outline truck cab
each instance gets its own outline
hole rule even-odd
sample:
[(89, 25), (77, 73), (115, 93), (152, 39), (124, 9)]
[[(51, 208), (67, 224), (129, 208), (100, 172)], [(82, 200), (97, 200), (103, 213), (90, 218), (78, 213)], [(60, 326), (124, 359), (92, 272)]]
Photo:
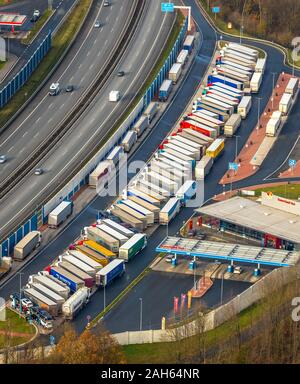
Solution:
[(49, 90), (49, 95), (51, 96), (55, 96), (55, 95), (59, 94), (60, 90), (59, 85), (59, 83), (52, 83)]

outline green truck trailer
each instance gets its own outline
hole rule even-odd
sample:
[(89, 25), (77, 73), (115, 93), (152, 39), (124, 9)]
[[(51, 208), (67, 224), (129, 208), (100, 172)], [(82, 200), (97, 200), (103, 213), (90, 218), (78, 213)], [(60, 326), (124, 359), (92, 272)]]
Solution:
[(125, 243), (119, 248), (119, 258), (123, 259), (128, 262), (131, 259), (147, 245), (147, 238), (146, 234), (136, 234), (133, 236)]

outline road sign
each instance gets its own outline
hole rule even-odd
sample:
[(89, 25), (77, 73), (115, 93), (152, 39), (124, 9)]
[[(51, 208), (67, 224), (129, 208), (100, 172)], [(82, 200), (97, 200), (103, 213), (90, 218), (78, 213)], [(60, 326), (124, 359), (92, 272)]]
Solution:
[(232, 170), (237, 171), (238, 169), (238, 164), (234, 162), (229, 162), (229, 170)]
[(216, 13), (214, 14), (219, 13), (220, 13), (220, 7), (212, 7), (212, 13)]
[(289, 166), (290, 168), (294, 168), (296, 166), (297, 162), (297, 161), (293, 159), (289, 159)]
[(164, 12), (174, 12), (174, 3), (161, 3), (161, 11)]

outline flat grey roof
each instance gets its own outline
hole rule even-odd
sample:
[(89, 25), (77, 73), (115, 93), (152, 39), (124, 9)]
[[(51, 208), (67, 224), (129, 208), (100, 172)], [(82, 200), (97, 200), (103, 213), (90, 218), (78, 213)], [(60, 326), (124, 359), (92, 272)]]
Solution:
[(206, 241), (198, 240), (189, 238), (171, 237), (166, 237), (156, 249), (157, 252), (171, 253), (181, 255), (209, 258), (232, 261), (260, 264), (275, 266), (290, 266), (295, 265), (298, 261), (300, 256), (298, 252), (251, 246), (218, 242)]
[(233, 197), (233, 198), (196, 209), (196, 212), (209, 215), (229, 222), (235, 224), (253, 229), (264, 233), (268, 233), (281, 238), (300, 244), (300, 216), (277, 209), (262, 205), (257, 202), (241, 197)]

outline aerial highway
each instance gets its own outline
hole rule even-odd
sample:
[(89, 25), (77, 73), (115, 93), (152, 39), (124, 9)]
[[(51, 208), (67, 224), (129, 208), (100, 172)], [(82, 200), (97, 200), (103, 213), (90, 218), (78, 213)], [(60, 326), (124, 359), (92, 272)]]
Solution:
[[(219, 36), (200, 11), (195, 1), (186, 0), (186, 4), (192, 6), (193, 16), (203, 37), (202, 45), (199, 53), (191, 68), (189, 75), (160, 121), (153, 129), (149, 136), (133, 156), (131, 160), (147, 159), (162, 141), (183, 111), (199, 85), (213, 54), (215, 42)], [(83, 226), (87, 225), (95, 220), (97, 209), (105, 209), (111, 202), (114, 197), (108, 198), (97, 197), (59, 234), (57, 238), (38, 254), (36, 258), (22, 268), (23, 278), (26, 282), (29, 275), (43, 268), (66, 248), (79, 233)], [(166, 229), (161, 227), (150, 238), (147, 247), (134, 262), (128, 264), (126, 276), (115, 282), (106, 293), (106, 306), (150, 263), (154, 256), (154, 250), (157, 245), (166, 235)], [(271, 93), (271, 72), (278, 72), (282, 71), (291, 72), (291, 68), (283, 66), (283, 54), (271, 46), (261, 43), (243, 39), (243, 42), (260, 47), (268, 53), (268, 65), (261, 92), (264, 96), (261, 109), (262, 111)], [(233, 160), (235, 149), (235, 139), (226, 142), (226, 148), (221, 160), (217, 163), (205, 181), (206, 199), (210, 199), (216, 194), (222, 192), (222, 187), (218, 183), (228, 166), (228, 162)], [(238, 188), (251, 184), (259, 184), (268, 172), (278, 166), (289, 152), (289, 148), (281, 148), (283, 154), (279, 156), (274, 156), (273, 149), (266, 161), (266, 171), (264, 167), (254, 176), (255, 180), (245, 180), (236, 184)], [(80, 331), (86, 326), (86, 315), (95, 316), (103, 309), (103, 290), (98, 290), (92, 298), (90, 304), (83, 310), (79, 314), (75, 321), (76, 326)], [(188, 219), (193, 212), (193, 208), (186, 208), (173, 220), (168, 229), (170, 234), (176, 234), (181, 226), (183, 221)], [(255, 102), (245, 131), (241, 132), (241, 137), (239, 141), (239, 147), (244, 144), (249, 134), (255, 126), (257, 115), (257, 107)], [(2, 294), (5, 298), (12, 292), (17, 291), (19, 287), (19, 276), (16, 275), (0, 286)], [(293, 120), (289, 120), (283, 129), (282, 134), (294, 132)], [(293, 113), (298, 112), (299, 102), (294, 107)], [(52, 152), (42, 166), (46, 168), (47, 161), (51, 158)], [(13, 190), (14, 199), (21, 197), (22, 192), (18, 197)], [(12, 199), (11, 208), (18, 201)], [(1, 204), (1, 210), (5, 211), (5, 204)], [(231, 41), (237, 41), (232, 37), (227, 38)], [(82, 129), (83, 125), (79, 125), (78, 132)]]
[[(46, 172), (40, 177), (35, 176), (33, 172), (29, 174), (12, 190), (2, 199), (0, 204), (7, 212), (2, 211), (0, 219), (2, 224), (1, 233), (8, 232), (8, 228), (13, 228), (20, 220), (20, 216), (24, 219), (33, 208), (52, 192), (57, 185), (66, 179), (67, 175), (88, 155), (95, 146), (114, 125), (118, 116), (122, 113), (134, 98), (157, 59), (170, 32), (174, 19), (172, 15), (162, 15), (160, 8), (160, 3), (148, 1), (143, 18), (135, 35), (119, 66), (125, 73), (125, 77), (117, 77), (115, 72), (112, 76), (112, 80), (107, 83), (85, 113), (52, 151), (39, 164)], [(38, 119), (29, 130), (34, 142), (28, 140), (24, 124), (18, 127), (7, 140), (12, 140), (17, 134), (21, 142), (17, 150), (22, 152), (18, 159), (30, 155), (35, 139), (40, 141), (43, 134), (47, 135), (50, 126), (56, 122), (56, 112), (61, 110), (61, 114), (65, 113), (65, 109), (60, 107), (68, 102), (71, 106), (74, 102), (72, 98), (73, 94), (61, 94), (52, 98), (46, 94), (43, 101), (44, 113), (39, 119), (36, 114), (38, 108), (32, 113), (36, 116), (30, 117), (31, 121)], [(121, 101), (115, 105), (108, 101), (108, 92), (113, 89), (118, 89), (122, 95)], [(13, 160), (7, 163), (4, 169), (7, 176), (12, 165)], [(78, 79), (83, 76), (89, 71), (86, 67), (80, 74)], [(76, 84), (75, 79), (71, 79), (72, 83)], [(12, 150), (16, 151), (16, 143)], [(26, 122), (26, 127), (29, 127), (29, 122)], [(93, 66), (93, 62), (90, 62), (89, 66)], [(4, 139), (4, 145), (8, 144)]]

